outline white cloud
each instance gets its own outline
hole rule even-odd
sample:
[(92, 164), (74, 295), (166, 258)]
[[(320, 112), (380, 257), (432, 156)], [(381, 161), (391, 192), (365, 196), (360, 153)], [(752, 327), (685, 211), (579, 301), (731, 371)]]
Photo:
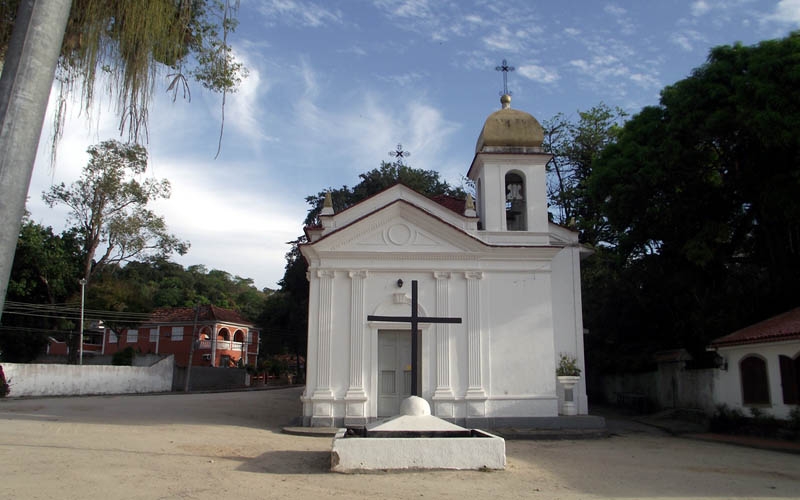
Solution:
[(499, 32), (495, 32), (483, 37), (484, 43), (488, 49), (493, 50), (506, 51), (515, 53), (520, 51), (521, 45), (521, 39), (518, 35), (518, 33), (511, 32), (507, 27), (501, 25)]
[(707, 40), (705, 36), (694, 30), (687, 30), (689, 29), (674, 33), (670, 37), (670, 41), (685, 51), (689, 52), (694, 50), (696, 42), (704, 46), (707, 44)]
[(780, 0), (775, 7), (772, 13), (763, 17), (763, 21), (771, 21), (779, 24), (790, 25), (800, 25), (800, 0)]
[(623, 8), (613, 4), (609, 4), (604, 7), (605, 12), (614, 16), (619, 17), (625, 15), (627, 12), (627, 10)]
[(226, 103), (226, 125), (236, 129), (241, 134), (251, 139), (251, 144), (258, 145), (265, 141), (274, 140), (263, 132), (263, 113), (260, 98), (269, 91), (269, 82), (262, 80), (260, 70), (253, 65), (253, 59), (243, 52), (237, 52), (236, 57), (241, 60), (248, 69), (248, 76), (244, 79), (236, 92), (227, 96)]
[(564, 33), (570, 36), (577, 36), (581, 34), (581, 30), (580, 30), (576, 28), (569, 27), (564, 29)]
[(376, 0), (375, 5), (380, 8), (388, 10), (392, 16), (408, 18), (428, 18), (431, 14), (431, 8), (428, 0)]
[(341, 12), (327, 9), (313, 2), (306, 2), (294, 0), (261, 0), (256, 9), (271, 22), (281, 21), (290, 24), (294, 24), (309, 27), (318, 27), (329, 24), (339, 24), (343, 21)]
[(635, 33), (636, 28), (626, 9), (613, 4), (609, 4), (604, 7), (605, 12), (615, 18), (617, 24), (623, 34), (629, 35)]
[(653, 75), (641, 73), (635, 73), (630, 76), (630, 78), (633, 82), (644, 88), (659, 88), (661, 85), (658, 79)]
[(391, 82), (402, 87), (407, 87), (412, 85), (418, 82), (423, 78), (422, 74), (415, 72), (408, 73), (396, 75), (391, 75), (387, 76), (383, 75), (377, 75), (380, 80)]
[(359, 46), (354, 45), (349, 48), (337, 50), (338, 53), (345, 54), (352, 54), (358, 56), (366, 56), (368, 51)]
[(541, 83), (547, 84), (556, 82), (560, 78), (557, 71), (548, 69), (534, 64), (524, 65), (517, 68), (517, 69), (521, 75), (531, 80)]
[(692, 15), (696, 17), (702, 16), (708, 12), (712, 7), (704, 0), (697, 0), (691, 4), (690, 9)]

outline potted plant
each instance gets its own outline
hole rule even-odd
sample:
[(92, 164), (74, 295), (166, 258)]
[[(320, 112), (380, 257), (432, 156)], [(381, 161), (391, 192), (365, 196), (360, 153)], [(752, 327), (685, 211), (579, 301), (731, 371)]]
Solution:
[(556, 369), (557, 380), (562, 387), (564, 395), (561, 406), (561, 414), (566, 415), (577, 415), (577, 409), (574, 398), (574, 387), (580, 380), (580, 376), (581, 370), (578, 365), (578, 361), (575, 357), (565, 353), (561, 353), (559, 359)]

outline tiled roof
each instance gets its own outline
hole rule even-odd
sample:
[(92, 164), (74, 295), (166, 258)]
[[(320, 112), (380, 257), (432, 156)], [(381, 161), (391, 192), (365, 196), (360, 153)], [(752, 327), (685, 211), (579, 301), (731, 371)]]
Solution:
[[(216, 321), (240, 324), (252, 326), (252, 323), (243, 318), (238, 312), (231, 310), (222, 308), (212, 305), (204, 305), (199, 308), (198, 321), (201, 322)], [(150, 322), (155, 323), (182, 323), (193, 322), (195, 318), (195, 308), (183, 307), (181, 308), (166, 308), (158, 309), (151, 314), (150, 318)]]
[(712, 347), (722, 347), (734, 345), (773, 342), (796, 339), (800, 339), (800, 307), (747, 327), (725, 336), (715, 339), (711, 344)]
[[(452, 211), (459, 215), (464, 215), (466, 204), (466, 200), (453, 197), (445, 194), (437, 195), (428, 198), (447, 209)], [(348, 210), (354, 206), (359, 204), (399, 184), (408, 187), (400, 181), (391, 186), (362, 200), (359, 201), (353, 205), (344, 209), (344, 210)], [(316, 223), (314, 224), (304, 226), (304, 231), (307, 232), (324, 228), (321, 223)]]
[(431, 200), (456, 213), (460, 215), (464, 214), (466, 204), (466, 200), (453, 197), (445, 194), (437, 195), (430, 198)]

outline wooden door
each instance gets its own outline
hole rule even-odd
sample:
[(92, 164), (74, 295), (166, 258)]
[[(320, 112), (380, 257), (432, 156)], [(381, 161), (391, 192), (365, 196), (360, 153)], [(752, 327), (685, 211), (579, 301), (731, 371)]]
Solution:
[(378, 331), (378, 417), (384, 417), (393, 416), (399, 413), (400, 402), (411, 394), (411, 338), (410, 331)]

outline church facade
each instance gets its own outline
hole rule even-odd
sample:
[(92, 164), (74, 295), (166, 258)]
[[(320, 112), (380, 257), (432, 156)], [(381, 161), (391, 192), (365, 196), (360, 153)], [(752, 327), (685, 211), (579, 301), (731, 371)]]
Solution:
[[(304, 426), (358, 425), (397, 414), (401, 400), (410, 395), (413, 356), (419, 394), (430, 403), (433, 415), (471, 427), (519, 424), (522, 420), (557, 416), (564, 394), (557, 381), (556, 366), (562, 353), (575, 358), (579, 367), (584, 368), (580, 275), (580, 259), (589, 253), (578, 242), (578, 233), (547, 221), (545, 166), (552, 156), (542, 151), (543, 129), (532, 115), (510, 108), (510, 96), (502, 96), (502, 109), (489, 116), (482, 130), (468, 175), (476, 185), (476, 200), (431, 199), (399, 184), (336, 214), (327, 202), (318, 227), (306, 229), (309, 242), (300, 248), (309, 265), (310, 297), (306, 388), (302, 397)], [(408, 317), (411, 313), (411, 281), (417, 281), (420, 342), (413, 353), (409, 323), (369, 320), (368, 316)], [(573, 392), (578, 414), (587, 414), (585, 370)], [(424, 323), (424, 317), (460, 318), (460, 324)]]

